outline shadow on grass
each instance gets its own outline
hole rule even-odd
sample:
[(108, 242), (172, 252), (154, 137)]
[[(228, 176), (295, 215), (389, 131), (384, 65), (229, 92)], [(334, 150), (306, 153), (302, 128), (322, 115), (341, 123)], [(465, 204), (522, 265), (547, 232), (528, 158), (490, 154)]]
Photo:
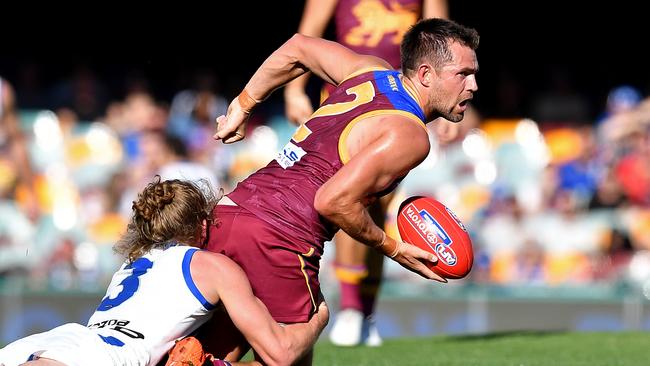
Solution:
[(521, 337), (536, 337), (534, 338), (550, 336), (561, 334), (565, 334), (568, 332), (564, 330), (546, 330), (542, 331), (520, 330), (517, 331), (507, 331), (490, 333), (486, 334), (476, 335), (465, 335), (451, 336), (445, 337), (449, 340), (454, 341), (467, 341), (486, 340), (504, 338), (509, 338), (514, 336)]

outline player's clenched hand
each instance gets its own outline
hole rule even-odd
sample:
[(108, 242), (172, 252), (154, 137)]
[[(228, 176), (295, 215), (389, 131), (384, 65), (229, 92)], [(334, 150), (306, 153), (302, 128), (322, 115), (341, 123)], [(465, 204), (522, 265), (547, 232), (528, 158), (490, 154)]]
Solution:
[(417, 246), (408, 244), (400, 241), (397, 241), (396, 255), (391, 258), (407, 269), (420, 275), (425, 278), (435, 280), (443, 283), (447, 283), (446, 279), (435, 273), (427, 267), (426, 262), (437, 262), (438, 258), (433, 254), (417, 247)]
[(217, 117), (216, 122), (217, 133), (212, 137), (217, 140), (222, 140), (222, 142), (227, 144), (236, 142), (243, 139), (245, 136), (246, 123), (248, 119), (248, 115), (244, 115), (241, 112), (237, 113), (230, 113)]
[(212, 137), (217, 140), (221, 140), (227, 144), (242, 140), (245, 136), (246, 124), (252, 110), (259, 102), (250, 96), (246, 90), (244, 90), (229, 105), (226, 115), (217, 117), (216, 122), (216, 134)]
[(287, 119), (295, 125), (299, 125), (307, 121), (313, 112), (313, 107), (307, 94), (301, 90), (285, 89), (285, 112)]
[(230, 105), (226, 115), (219, 116), (216, 120), (216, 133), (213, 138), (227, 144), (242, 140), (245, 136), (245, 128), (249, 117), (249, 113), (244, 112), (239, 105), (236, 98)]

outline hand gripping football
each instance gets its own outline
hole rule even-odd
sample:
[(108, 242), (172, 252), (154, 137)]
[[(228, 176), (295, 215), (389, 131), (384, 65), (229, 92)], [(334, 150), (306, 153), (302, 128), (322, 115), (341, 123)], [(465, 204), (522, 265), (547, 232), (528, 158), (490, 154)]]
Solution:
[(415, 245), (422, 249), (435, 254), (438, 258), (438, 262), (429, 264), (430, 269), (441, 276), (450, 279), (457, 279), (465, 277), (471, 270), (474, 256), (471, 239), (465, 227), (455, 214), (444, 205), (431, 197), (414, 196), (405, 200), (400, 206), (397, 221), (398, 228), (402, 241)]

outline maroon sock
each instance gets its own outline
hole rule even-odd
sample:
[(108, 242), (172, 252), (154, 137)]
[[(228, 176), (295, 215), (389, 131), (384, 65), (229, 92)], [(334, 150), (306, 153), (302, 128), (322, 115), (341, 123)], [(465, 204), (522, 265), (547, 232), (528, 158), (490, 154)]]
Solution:
[(361, 311), (363, 310), (363, 306), (360, 294), (360, 284), (353, 284), (342, 282), (340, 282), (340, 287), (341, 291), (340, 298), (340, 305), (341, 309), (353, 309)]
[(375, 309), (376, 302), (379, 290), (379, 280), (377, 279), (366, 278), (360, 286), (360, 299), (362, 306), (362, 312), (366, 317), (374, 313)]
[(367, 269), (365, 265), (342, 265), (335, 263), (334, 265), (335, 273), (340, 285), (340, 309), (354, 309), (362, 311), (363, 307), (361, 298), (360, 287), (361, 282), (367, 275)]

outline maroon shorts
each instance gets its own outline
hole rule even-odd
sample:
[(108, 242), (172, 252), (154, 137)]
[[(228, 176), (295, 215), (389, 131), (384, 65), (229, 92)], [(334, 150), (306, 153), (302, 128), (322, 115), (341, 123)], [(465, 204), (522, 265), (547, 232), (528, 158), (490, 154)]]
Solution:
[(300, 253), (287, 249), (285, 243), (291, 242), (291, 238), (281, 234), (267, 223), (245, 209), (238, 206), (217, 205), (215, 209), (215, 225), (211, 227), (209, 241), (206, 249), (216, 253), (222, 253), (237, 262), (246, 273), (251, 284), (254, 294), (266, 305), (272, 316), (278, 322), (288, 323), (307, 322), (314, 312), (320, 291), (320, 285), (318, 280), (319, 258), (311, 253)]

